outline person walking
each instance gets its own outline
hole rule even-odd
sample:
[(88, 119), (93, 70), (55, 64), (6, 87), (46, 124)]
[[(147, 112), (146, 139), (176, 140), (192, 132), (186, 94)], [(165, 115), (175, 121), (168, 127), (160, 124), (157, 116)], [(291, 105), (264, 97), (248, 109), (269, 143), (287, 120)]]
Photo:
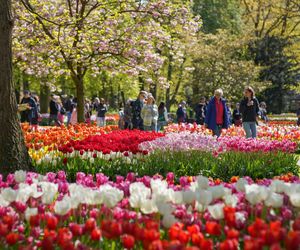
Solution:
[(88, 124), (92, 123), (91, 122), (92, 110), (92, 106), (90, 100), (86, 98), (85, 100), (84, 109), (85, 122)]
[(32, 130), (33, 130), (37, 131), (38, 129), (38, 125), (40, 121), (40, 108), (39, 97), (36, 95), (34, 95), (33, 98), (36, 104), (36, 106), (33, 106), (31, 110), (32, 114), (31, 123), (30, 123), (32, 126)]
[(212, 130), (213, 134), (213, 135), (218, 137), (221, 135), (222, 129), (227, 129), (229, 126), (229, 121), (226, 102), (224, 98), (222, 98), (223, 94), (223, 93), (222, 89), (216, 89), (214, 93), (214, 97), (211, 98), (207, 106), (207, 111), (205, 119), (205, 126), (211, 130)]
[(205, 97), (201, 97), (200, 101), (196, 106), (194, 110), (195, 114), (196, 123), (199, 125), (203, 125), (204, 123), (205, 118), (206, 114), (206, 101)]
[(236, 103), (236, 108), (234, 109), (232, 117), (233, 117), (233, 124), (238, 127), (240, 127), (242, 124), (242, 116), (240, 112), (240, 103)]
[(260, 104), (259, 111), (259, 116), (261, 120), (262, 120), (266, 123), (267, 123), (269, 119), (268, 118), (267, 113), (267, 109), (266, 111), (267, 106), (265, 102), (261, 102)]
[(37, 109), (36, 103), (34, 99), (31, 95), (30, 91), (26, 90), (23, 93), (24, 96), (23, 97), (20, 103), (22, 105), (19, 105), (24, 107), (22, 111), (20, 112), (21, 116), (21, 123), (27, 122), (31, 124), (34, 117), (35, 110)]
[(161, 102), (158, 108), (158, 118), (157, 127), (157, 131), (163, 130), (164, 128), (165, 125), (166, 127), (168, 120), (168, 114), (167, 109), (164, 102)]
[(176, 114), (177, 116), (177, 120), (178, 124), (185, 123), (187, 120), (187, 116), (186, 103), (187, 102), (183, 101), (179, 104)]
[(259, 103), (255, 96), (255, 93), (252, 87), (249, 86), (245, 88), (244, 93), (244, 99), (241, 101), (240, 106), (240, 111), (242, 115), (243, 128), (244, 128), (246, 134), (246, 138), (256, 138), (257, 134), (256, 123), (257, 125), (257, 118), (259, 111)]
[(58, 106), (59, 111), (57, 115), (58, 121), (61, 123), (59, 124), (64, 124), (64, 118), (66, 117), (64, 117), (66, 113), (65, 108), (64, 109), (63, 104), (61, 98), (58, 96), (57, 95), (56, 102)]
[(70, 123), (71, 117), (74, 106), (73, 104), (74, 96), (70, 95), (64, 103), (64, 108), (66, 112), (67, 118), (67, 127)]
[(141, 116), (141, 111), (144, 105), (144, 100), (145, 100), (147, 96), (147, 92), (145, 91), (140, 91), (140, 92), (137, 99), (131, 103), (132, 105), (132, 123), (133, 129), (138, 129), (143, 130), (143, 120)]
[(49, 105), (50, 110), (49, 121), (48, 125), (51, 126), (51, 124), (54, 120), (55, 125), (60, 125), (60, 122), (58, 120), (58, 116), (59, 108), (56, 97), (54, 94), (51, 94), (51, 99)]
[(124, 129), (132, 129), (132, 104), (133, 100), (132, 99), (128, 99), (126, 103), (125, 102), (124, 111)]
[(104, 127), (106, 125), (105, 122), (105, 115), (107, 112), (107, 104), (106, 106), (105, 101), (102, 97), (99, 101), (99, 98), (96, 98), (95, 101), (95, 103), (97, 103), (96, 107), (97, 115), (97, 126), (102, 127)]
[(151, 95), (150, 94), (147, 98), (146, 103), (143, 107), (141, 111), (141, 117), (143, 121), (144, 130), (147, 131), (157, 131), (157, 127), (158, 113), (157, 105), (155, 104), (155, 100), (153, 96)]

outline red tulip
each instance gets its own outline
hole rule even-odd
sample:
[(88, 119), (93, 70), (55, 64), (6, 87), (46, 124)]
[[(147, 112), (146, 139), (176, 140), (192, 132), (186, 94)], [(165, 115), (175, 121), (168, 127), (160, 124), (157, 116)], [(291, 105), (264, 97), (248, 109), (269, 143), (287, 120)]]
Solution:
[(0, 224), (0, 236), (6, 236), (8, 233), (9, 232), (8, 225), (1, 223)]
[(3, 223), (7, 225), (10, 229), (11, 228), (14, 222), (14, 218), (12, 216), (8, 215), (4, 216), (2, 219)]
[(258, 239), (251, 238), (244, 241), (244, 250), (262, 250), (263, 248), (263, 244), (262, 240)]
[(183, 230), (179, 232), (178, 239), (181, 243), (185, 245), (189, 242), (190, 238), (190, 235), (188, 231), (183, 231)]
[(221, 235), (221, 225), (216, 222), (211, 221), (207, 221), (209, 222), (206, 222), (206, 232), (211, 235), (217, 236)]
[(238, 230), (232, 229), (231, 229), (226, 232), (227, 238), (232, 239), (238, 239), (239, 238), (239, 234), (240, 234)]
[(151, 242), (148, 248), (148, 250), (163, 250), (168, 248), (169, 244), (168, 242), (162, 242), (161, 240), (158, 240)]
[(41, 248), (44, 250), (53, 250), (55, 249), (53, 239), (52, 237), (44, 237), (44, 238), (41, 243)]
[(289, 250), (294, 250), (299, 248), (300, 244), (300, 231), (290, 231), (287, 236), (286, 241), (286, 249)]
[(92, 231), (96, 226), (96, 222), (94, 218), (90, 218), (86, 221), (85, 226), (85, 230), (88, 231)]
[(37, 213), (37, 215), (31, 216), (29, 222), (30, 222), (30, 226), (33, 227), (38, 227), (40, 224), (40, 217)]
[(220, 250), (237, 250), (238, 248), (238, 240), (236, 239), (228, 239), (226, 240), (220, 244)]
[(12, 233), (10, 233), (6, 236), (6, 240), (7, 244), (11, 246), (16, 244), (18, 242), (19, 238), (19, 234), (11, 232)]
[(74, 236), (81, 236), (83, 232), (82, 227), (80, 225), (73, 223), (72, 222), (69, 226), (70, 231), (71, 231)]
[(202, 249), (209, 250), (213, 250), (213, 241), (210, 239), (206, 239), (204, 238), (201, 242), (200, 248)]
[(91, 239), (94, 241), (99, 241), (101, 238), (101, 230), (98, 228), (94, 228), (91, 233)]
[(294, 221), (293, 226), (293, 230), (295, 231), (299, 231), (300, 229), (300, 218), (298, 218)]
[(125, 234), (121, 237), (121, 241), (124, 248), (128, 249), (132, 249), (134, 247), (135, 243), (135, 238), (131, 235)]
[(122, 233), (122, 224), (118, 222), (114, 221), (111, 224), (111, 232), (112, 236), (117, 237), (119, 237)]
[(200, 246), (202, 241), (204, 238), (203, 234), (199, 232), (200, 233), (196, 233), (192, 234), (191, 240), (194, 245), (199, 246)]
[(52, 217), (47, 218), (47, 222), (45, 223), (47, 223), (47, 227), (51, 230), (55, 230), (57, 226), (58, 222), (58, 219), (54, 216), (50, 216)]

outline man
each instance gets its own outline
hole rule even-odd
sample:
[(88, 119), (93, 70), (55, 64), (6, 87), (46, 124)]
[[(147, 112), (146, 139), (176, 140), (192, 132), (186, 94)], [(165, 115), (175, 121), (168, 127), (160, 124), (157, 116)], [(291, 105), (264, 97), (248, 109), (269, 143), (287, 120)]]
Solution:
[(67, 118), (67, 125), (71, 124), (70, 123), (72, 113), (74, 105), (73, 106), (73, 102), (74, 96), (70, 95), (70, 96), (64, 103), (64, 108), (66, 112)]
[(203, 125), (204, 123), (205, 118), (206, 114), (206, 101), (205, 97), (201, 97), (200, 101), (196, 106), (194, 110), (195, 111), (195, 115), (196, 123), (199, 125)]
[(31, 95), (30, 91), (26, 90), (23, 93), (24, 96), (23, 97), (21, 101), (21, 104), (27, 104), (28, 108), (25, 110), (20, 112), (21, 114), (21, 122), (28, 122), (31, 124), (33, 117), (34, 119), (35, 112), (37, 109), (37, 105), (34, 99)]
[(143, 130), (143, 121), (141, 117), (141, 111), (143, 107), (144, 103), (144, 99), (145, 100), (147, 96), (147, 92), (145, 91), (141, 91), (138, 96), (138, 97), (135, 101), (131, 103), (132, 109), (132, 123), (133, 129), (138, 129)]
[(223, 94), (223, 93), (222, 89), (217, 89), (216, 91), (215, 89), (214, 97), (212, 97), (207, 107), (207, 113), (205, 119), (205, 126), (213, 131), (213, 135), (214, 135), (218, 137), (220, 136), (223, 128), (226, 129), (229, 127), (229, 122), (227, 108), (225, 99), (222, 98)]
[(59, 107), (56, 100), (56, 96), (53, 94), (51, 94), (51, 99), (49, 105), (50, 110), (49, 123), (48, 125), (50, 126), (53, 120), (55, 123), (55, 125), (60, 125), (60, 121), (59, 123), (58, 118)]
[(187, 102), (183, 101), (179, 104), (176, 114), (177, 116), (177, 120), (178, 124), (184, 123), (187, 122), (187, 116), (186, 103)]

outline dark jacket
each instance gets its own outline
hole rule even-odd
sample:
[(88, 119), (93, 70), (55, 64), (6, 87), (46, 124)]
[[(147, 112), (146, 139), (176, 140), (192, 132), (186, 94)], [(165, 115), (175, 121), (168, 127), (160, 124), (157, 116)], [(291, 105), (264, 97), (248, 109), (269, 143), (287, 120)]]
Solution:
[(132, 124), (134, 129), (143, 129), (143, 119), (141, 117), (141, 111), (143, 107), (144, 104), (143, 103), (141, 100), (137, 99), (131, 103), (132, 111)]
[(99, 103), (99, 104), (96, 109), (97, 111), (97, 117), (105, 117), (105, 115), (107, 111), (107, 106), (105, 104)]
[(73, 100), (69, 98), (69, 100), (68, 98), (64, 104), (64, 108), (66, 112), (72, 112), (74, 107), (73, 106)]
[[(205, 124), (207, 124), (208, 128), (212, 130), (215, 130), (217, 127), (216, 117), (217, 115), (215, 99), (215, 97), (212, 97), (207, 106), (207, 110), (205, 120)], [(221, 101), (223, 105), (223, 111), (224, 109), (223, 116), (223, 121), (222, 128), (223, 128), (227, 129), (229, 126), (228, 109), (226, 105), (226, 100), (222, 98)]]
[(204, 104), (198, 103), (195, 108), (194, 111), (195, 111), (195, 115), (196, 121), (198, 124), (204, 122), (204, 121), (206, 114), (207, 109), (206, 104)]
[(256, 122), (256, 119), (258, 115), (259, 111), (259, 104), (258, 100), (254, 97), (253, 99), (252, 97), (253, 105), (249, 106), (247, 105), (248, 101), (248, 99), (246, 98), (243, 99), (240, 104), (240, 111), (242, 114), (242, 118), (243, 122)]
[(178, 108), (176, 113), (177, 117), (177, 121), (180, 122), (186, 122), (187, 120), (187, 112), (185, 107), (182, 107), (181, 104)]
[(21, 112), (21, 122), (26, 122), (26, 121), (31, 123), (33, 119), (37, 119), (38, 117), (38, 109), (37, 104), (32, 96), (28, 98), (24, 98), (21, 100), (21, 104), (27, 104), (32, 108), (28, 110), (26, 110)]
[(51, 100), (49, 105), (50, 111), (50, 115), (57, 115), (59, 111), (59, 107), (57, 103), (53, 100)]

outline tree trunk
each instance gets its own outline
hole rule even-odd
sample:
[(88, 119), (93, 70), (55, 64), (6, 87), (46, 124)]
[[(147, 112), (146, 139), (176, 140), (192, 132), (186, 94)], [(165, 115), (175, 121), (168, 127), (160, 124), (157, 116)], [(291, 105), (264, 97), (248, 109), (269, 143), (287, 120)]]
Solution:
[(43, 115), (43, 113), (48, 113), (49, 101), (50, 94), (50, 90), (48, 86), (44, 84), (41, 84), (40, 87), (40, 111)]
[(13, 20), (11, 10), (11, 0), (0, 0), (0, 59), (0, 125), (1, 130), (0, 139), (0, 164), (1, 174), (5, 175), (19, 169), (27, 170), (31, 170), (31, 161), (25, 145), (23, 135), (17, 115), (17, 103), (15, 93), (15, 87), (12, 78), (12, 36)]
[(85, 121), (84, 116), (84, 85), (83, 78), (79, 77), (78, 76), (75, 80), (77, 96), (77, 118), (79, 123), (81, 123)]
[[(169, 62), (168, 67), (167, 80), (169, 83), (172, 79), (172, 75), (173, 69), (172, 63), (173, 59), (172, 55), (169, 55)], [(166, 90), (166, 107), (169, 112), (170, 110), (170, 85)]]

